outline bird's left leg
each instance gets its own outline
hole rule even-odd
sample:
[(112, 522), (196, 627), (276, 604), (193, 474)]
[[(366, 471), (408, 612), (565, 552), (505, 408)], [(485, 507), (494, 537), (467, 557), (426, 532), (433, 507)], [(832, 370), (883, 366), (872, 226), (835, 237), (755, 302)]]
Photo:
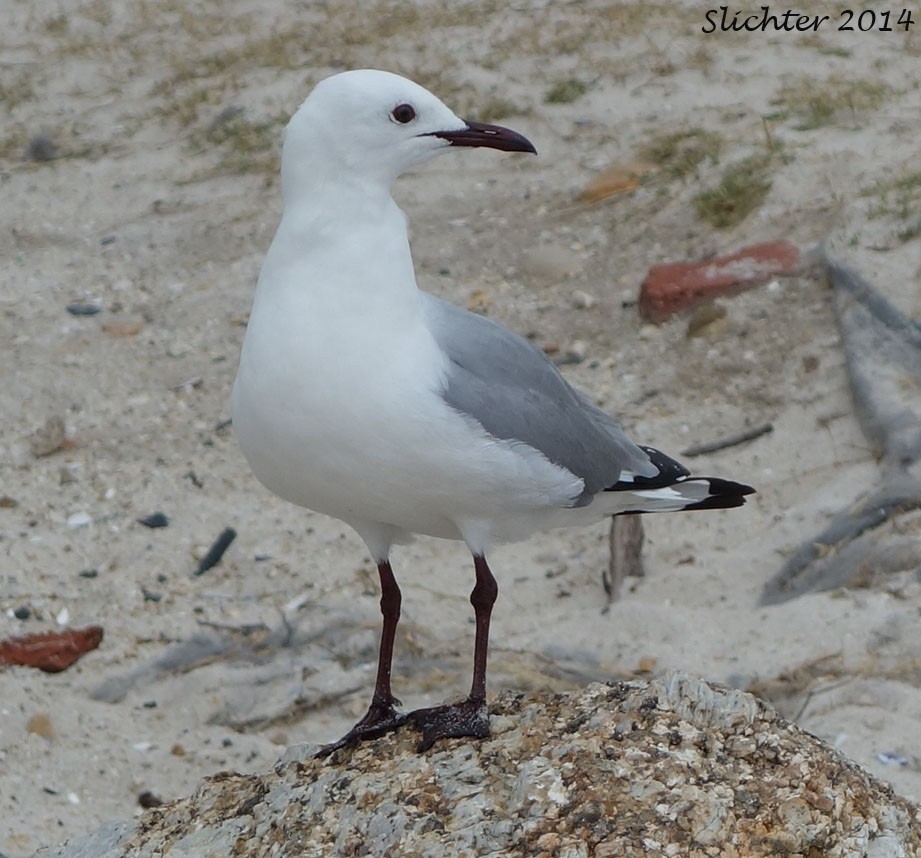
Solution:
[(486, 700), (486, 673), (488, 642), (491, 613), (498, 594), (498, 587), (483, 555), (474, 555), (476, 583), (470, 597), (475, 613), (476, 625), (473, 678), (470, 694), (465, 700), (457, 703), (417, 710), (409, 714), (408, 718), (422, 731), (423, 737), (418, 750), (425, 751), (439, 739), (463, 737), (484, 738), (489, 737), (489, 718)]

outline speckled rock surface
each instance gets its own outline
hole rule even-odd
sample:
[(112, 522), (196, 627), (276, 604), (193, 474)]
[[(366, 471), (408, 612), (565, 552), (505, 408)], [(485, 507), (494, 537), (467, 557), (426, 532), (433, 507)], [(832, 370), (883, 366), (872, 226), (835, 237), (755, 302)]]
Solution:
[(408, 729), (320, 761), (310, 757), (311, 747), (292, 748), (272, 772), (260, 775), (220, 774), (206, 780), (193, 796), (149, 811), (132, 824), (110, 826), (79, 842), (40, 851), (35, 858), (128, 858), (231, 856), (515, 856), (610, 858), (617, 856), (913, 856), (921, 854), (921, 808), (893, 794), (891, 789), (814, 737), (791, 725), (750, 694), (716, 688), (681, 673), (660, 680), (591, 685), (576, 694), (501, 694), (491, 706), (493, 737), (483, 742), (450, 741), (421, 756), (415, 752), (416, 734)]

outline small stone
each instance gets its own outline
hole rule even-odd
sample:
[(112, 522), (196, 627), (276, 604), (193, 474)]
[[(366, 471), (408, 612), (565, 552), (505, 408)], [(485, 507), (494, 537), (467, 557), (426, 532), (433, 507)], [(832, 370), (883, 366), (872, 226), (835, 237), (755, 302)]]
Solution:
[(145, 790), (138, 795), (138, 805), (146, 809), (161, 806), (164, 802), (152, 792), (148, 790)]
[(144, 323), (142, 319), (134, 318), (124, 318), (120, 319), (116, 319), (103, 323), (102, 328), (105, 332), (115, 337), (126, 337), (135, 336), (143, 329)]
[(49, 418), (44, 425), (33, 433), (30, 439), (30, 449), (34, 457), (39, 458), (49, 455), (61, 449), (65, 439), (65, 425), (63, 417), (56, 415)]
[(556, 354), (552, 359), (555, 365), (560, 366), (570, 365), (582, 363), (585, 359), (587, 352), (587, 347), (584, 341), (576, 340), (561, 354)]
[(72, 529), (82, 528), (92, 524), (93, 520), (92, 516), (82, 510), (81, 512), (75, 513), (68, 517), (67, 522), (67, 526)]
[(92, 579), (98, 577), (98, 570), (93, 568), (88, 568), (78, 572), (79, 576), (88, 579)]
[(28, 620), (32, 613), (31, 608), (27, 605), (23, 605), (14, 609), (13, 614), (16, 619), (21, 620)]
[(140, 524), (152, 529), (163, 528), (167, 527), (169, 523), (168, 517), (162, 512), (159, 511), (137, 520)]
[(49, 714), (45, 712), (37, 712), (30, 716), (26, 723), (26, 731), (31, 734), (37, 735), (48, 740), (53, 740), (55, 736), (51, 718)]
[(479, 289), (475, 289), (470, 292), (467, 301), (467, 309), (472, 312), (482, 315), (487, 314), (493, 303), (493, 299), (485, 290)]
[(552, 283), (569, 278), (580, 272), (584, 266), (581, 256), (564, 246), (552, 243), (546, 243), (537, 246), (529, 251), (520, 264), (521, 271), (531, 277), (548, 283)]
[(572, 306), (576, 309), (590, 309), (594, 307), (597, 302), (594, 296), (582, 290), (574, 290), (571, 295)]
[(27, 145), (25, 154), (28, 159), (37, 162), (47, 162), (53, 160), (58, 157), (58, 149), (50, 135), (46, 133), (39, 133), (32, 136)]
[(703, 337), (714, 337), (724, 333), (728, 326), (727, 308), (714, 302), (705, 304), (696, 308), (689, 319), (687, 333), (688, 338)]
[(90, 316), (98, 314), (102, 311), (102, 307), (96, 304), (90, 303), (71, 303), (66, 305), (66, 310), (71, 314), (77, 316)]
[(575, 362), (580, 362), (584, 361), (587, 355), (588, 347), (584, 340), (574, 340), (570, 345), (567, 352)]
[(555, 832), (547, 832), (539, 837), (536, 844), (539, 849), (546, 850), (552, 850), (558, 848), (561, 842), (561, 838), (559, 834)]
[(639, 659), (637, 666), (637, 670), (642, 673), (650, 673), (655, 669), (657, 662), (657, 658), (650, 656), (644, 656)]
[(171, 747), (170, 752), (173, 756), (179, 757), (183, 757), (186, 755), (186, 751), (181, 744), (176, 743)]

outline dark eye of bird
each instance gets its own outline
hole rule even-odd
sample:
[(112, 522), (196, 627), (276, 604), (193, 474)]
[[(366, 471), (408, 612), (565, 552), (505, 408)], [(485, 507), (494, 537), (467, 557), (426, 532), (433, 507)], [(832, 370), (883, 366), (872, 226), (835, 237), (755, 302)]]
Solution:
[(397, 122), (401, 124), (406, 124), (412, 121), (416, 116), (416, 112), (412, 105), (404, 103), (396, 106), (391, 113), (391, 117)]

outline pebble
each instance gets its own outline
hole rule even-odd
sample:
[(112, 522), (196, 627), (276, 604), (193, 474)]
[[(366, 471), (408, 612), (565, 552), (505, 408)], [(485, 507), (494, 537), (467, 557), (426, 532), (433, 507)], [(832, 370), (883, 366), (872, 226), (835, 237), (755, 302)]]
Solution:
[(581, 272), (584, 263), (580, 255), (562, 245), (550, 243), (546, 243), (530, 250), (520, 264), (522, 272), (534, 278), (549, 282), (554, 282), (571, 277)]
[(718, 303), (708, 303), (694, 309), (688, 321), (687, 338), (704, 337), (712, 338), (722, 335), (728, 329), (729, 323), (726, 308)]
[(19, 620), (28, 620), (32, 613), (31, 608), (27, 605), (23, 605), (14, 609), (13, 614), (14, 617)]
[(165, 802), (149, 790), (145, 790), (139, 794), (137, 799), (139, 806), (146, 809), (160, 806)]
[(71, 314), (77, 316), (90, 316), (98, 314), (102, 311), (102, 307), (96, 304), (88, 303), (71, 303), (66, 305), (66, 310)]
[(55, 159), (58, 155), (58, 150), (56, 145), (50, 135), (42, 132), (32, 136), (27, 145), (25, 154), (28, 159), (37, 162), (47, 162)]
[(59, 415), (54, 415), (48, 419), (42, 427), (34, 432), (30, 438), (29, 445), (33, 456), (40, 458), (52, 454), (61, 448), (65, 440), (65, 427), (64, 418)]
[(66, 521), (67, 527), (74, 529), (85, 527), (93, 523), (93, 519), (91, 515), (84, 511), (83, 511), (72, 514)]
[(123, 318), (105, 322), (102, 326), (103, 331), (114, 337), (127, 337), (137, 335), (143, 328), (144, 324), (143, 320), (136, 318)]
[(169, 522), (168, 517), (162, 512), (159, 511), (137, 520), (140, 524), (152, 529), (168, 527)]
[(55, 737), (51, 716), (45, 712), (36, 712), (27, 719), (26, 726), (26, 731), (31, 734), (37, 735), (52, 741)]
[(572, 306), (576, 309), (591, 309), (596, 306), (596, 298), (592, 295), (582, 290), (574, 290), (571, 295), (571, 300)]
[(493, 303), (492, 295), (481, 289), (475, 289), (470, 292), (467, 301), (467, 309), (471, 312), (483, 315), (488, 314), (489, 310)]

